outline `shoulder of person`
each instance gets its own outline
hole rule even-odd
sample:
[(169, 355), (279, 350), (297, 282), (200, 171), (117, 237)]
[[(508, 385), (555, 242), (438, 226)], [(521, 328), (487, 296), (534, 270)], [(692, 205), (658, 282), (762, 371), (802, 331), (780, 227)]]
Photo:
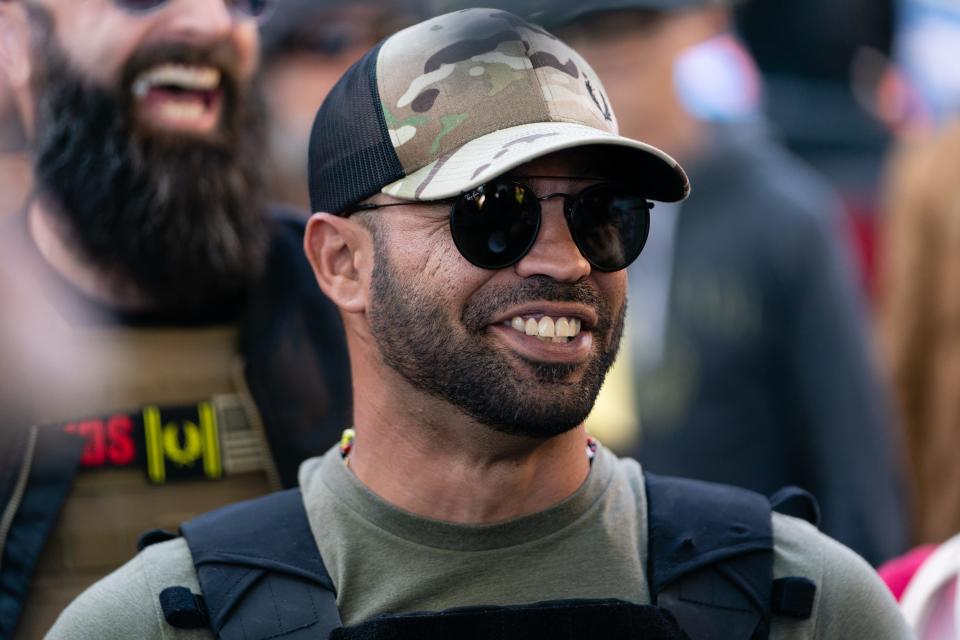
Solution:
[[(724, 192), (740, 209), (741, 215), (753, 211), (760, 223), (779, 224), (809, 217), (828, 219), (842, 213), (842, 205), (838, 195), (827, 179), (814, 168), (787, 149), (763, 124), (741, 124), (714, 127), (714, 144), (708, 160), (707, 184), (712, 185), (711, 194)], [(697, 194), (697, 182), (694, 175), (694, 194)], [(691, 172), (696, 174), (696, 164), (691, 164)]]
[[(774, 512), (773, 517), (774, 545), (774, 577), (806, 577), (816, 584), (816, 593), (812, 615), (810, 621), (796, 621), (795, 625), (798, 630), (813, 623), (814, 638), (838, 638), (905, 639), (913, 637), (893, 597), (876, 572), (864, 559), (848, 548), (822, 533), (814, 526), (803, 520)], [(782, 625), (788, 632), (778, 637), (786, 638), (810, 636), (789, 634), (792, 621), (782, 621)]]
[(61, 614), (47, 635), (47, 640), (126, 640), (130, 638), (141, 640), (205, 640), (213, 637), (207, 629), (190, 630), (174, 628), (165, 621), (159, 602), (159, 595), (165, 588), (177, 586), (189, 588), (192, 593), (201, 593), (188, 546), (183, 538), (177, 538), (149, 546), (127, 563), (90, 587), (74, 600)]

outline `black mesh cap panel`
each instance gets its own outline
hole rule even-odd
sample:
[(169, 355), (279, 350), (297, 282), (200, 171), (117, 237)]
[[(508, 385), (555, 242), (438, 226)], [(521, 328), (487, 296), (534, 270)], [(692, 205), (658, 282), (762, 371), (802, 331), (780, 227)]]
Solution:
[(385, 186), (405, 176), (401, 165), (390, 139), (377, 88), (376, 65), (381, 45), (377, 45), (349, 69), (331, 91), (319, 110), (313, 126), (309, 146), (308, 170), (310, 196), (312, 210), (341, 214), (348, 207), (378, 192)]

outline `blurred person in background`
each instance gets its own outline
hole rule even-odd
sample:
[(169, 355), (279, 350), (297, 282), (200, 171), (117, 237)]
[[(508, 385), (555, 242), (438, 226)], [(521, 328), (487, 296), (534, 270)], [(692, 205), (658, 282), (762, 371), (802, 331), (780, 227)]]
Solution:
[(737, 5), (737, 27), (761, 70), (766, 88), (764, 110), (785, 145), (823, 174), (839, 193), (843, 201), (846, 227), (844, 236), (850, 241), (854, 256), (858, 259), (862, 286), (871, 296), (875, 293), (878, 261), (876, 241), (880, 186), (883, 175), (883, 162), (891, 137), (878, 110), (877, 95), (890, 62), (898, 0), (806, 0), (795, 2), (754, 0)]
[(940, 545), (921, 545), (903, 556), (890, 561), (879, 568), (879, 574), (900, 604), (902, 613), (919, 640), (956, 640), (960, 635), (960, 563), (960, 533)]
[(912, 476), (915, 488), (917, 542), (938, 543), (960, 530), (960, 465), (956, 464), (960, 443), (960, 320), (960, 205), (960, 122), (955, 122), (929, 141), (915, 138), (898, 149), (891, 166), (881, 266), (880, 331), (898, 396)]
[[(3, 363), (0, 389), (17, 391), (0, 410), (0, 637), (38, 638), (70, 598), (128, 558), (141, 531), (175, 525), (189, 515), (295, 483), (298, 463), (335, 443), (350, 414), (350, 383), (342, 326), (335, 307), (317, 290), (302, 251), (303, 224), (299, 218), (269, 206), (265, 189), (265, 123), (258, 77), (258, 16), (267, 8), (262, 0), (17, 0), (0, 2), (0, 64), (12, 87), (31, 148), (37, 195), (0, 229), (0, 279), (8, 283), (0, 310), (0, 351), (17, 357)], [(54, 358), (58, 376), (48, 375)]]
[(274, 11), (267, 17), (261, 27), (264, 85), (269, 117), (269, 190), (273, 200), (293, 205), (305, 211), (309, 209), (308, 183), (306, 171), (307, 143), (315, 114), (326, 95), (343, 73), (369, 49), (388, 35), (415, 22), (416, 9), (414, 0), (284, 0), (282, 10)]
[(896, 387), (915, 494), (914, 541), (921, 545), (880, 568), (880, 574), (899, 602), (906, 619), (921, 640), (955, 639), (960, 636), (960, 479), (956, 457), (960, 447), (960, 357), (956, 336), (960, 327), (960, 305), (956, 284), (960, 278), (960, 191), (956, 178), (960, 167), (960, 79), (954, 62), (960, 55), (960, 6), (939, 0), (903, 0), (895, 47), (895, 67), (888, 75), (880, 101), (886, 119), (898, 138), (889, 162), (880, 250), (879, 333)]
[(630, 270), (631, 302), (627, 352), (635, 394), (619, 402), (635, 402), (643, 433), (629, 450), (648, 470), (747, 487), (768, 494), (789, 483), (810, 490), (821, 502), (823, 531), (847, 544), (875, 565), (906, 548), (906, 521), (900, 465), (894, 451), (888, 403), (868, 344), (863, 302), (843, 246), (839, 201), (826, 183), (772, 140), (759, 112), (759, 80), (751, 60), (731, 31), (731, 10), (728, 3), (702, 0), (633, 0), (561, 5), (531, 0), (525, 13), (577, 48), (596, 69), (608, 91), (624, 134), (646, 140), (676, 156), (689, 170), (696, 188), (683, 205), (658, 205), (647, 248)]
[(891, 157), (888, 170), (881, 263), (879, 322), (880, 336), (896, 388), (911, 473), (916, 493), (915, 542), (937, 544), (960, 532), (960, 465), (956, 464), (960, 443), (960, 216), (960, 77), (954, 63), (960, 53), (960, 6), (935, 0), (912, 0), (904, 4), (903, 19), (897, 42), (897, 59), (902, 86), (898, 99), (891, 101), (901, 109), (899, 116), (890, 119), (898, 125), (898, 143)]
[(806, 0), (790, 2), (754, 0), (737, 3), (736, 17), (738, 30), (761, 70), (765, 87), (765, 110), (779, 138), (792, 151), (815, 167), (840, 194), (844, 206), (846, 234), (859, 265), (862, 285), (870, 295), (876, 293), (876, 229), (884, 159), (891, 137), (878, 111), (876, 99), (890, 61), (897, 14), (897, 0)]

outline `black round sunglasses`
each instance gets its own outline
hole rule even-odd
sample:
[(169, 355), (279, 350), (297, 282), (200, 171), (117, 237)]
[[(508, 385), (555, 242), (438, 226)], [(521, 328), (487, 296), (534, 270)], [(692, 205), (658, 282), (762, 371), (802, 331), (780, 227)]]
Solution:
[[(508, 267), (520, 261), (533, 247), (541, 226), (541, 201), (559, 197), (564, 198), (564, 213), (572, 238), (581, 253), (593, 267), (600, 271), (611, 272), (623, 269), (633, 262), (643, 249), (649, 232), (650, 212), (654, 205), (638, 190), (616, 182), (601, 182), (587, 187), (576, 194), (554, 193), (538, 197), (529, 186), (513, 178), (498, 178), (454, 198), (434, 201), (412, 201), (381, 204), (358, 204), (343, 213), (347, 216), (353, 213), (401, 205), (451, 203), (450, 230), (457, 249), (470, 263), (481, 268), (494, 270)], [(586, 180), (591, 178), (558, 178), (550, 176), (528, 176), (534, 178)]]
[[(261, 17), (272, 4), (272, 0), (224, 0), (225, 4), (232, 10), (234, 10), (241, 14), (252, 17)], [(158, 8), (168, 3), (171, 0), (113, 0), (114, 4), (132, 13), (145, 13)]]

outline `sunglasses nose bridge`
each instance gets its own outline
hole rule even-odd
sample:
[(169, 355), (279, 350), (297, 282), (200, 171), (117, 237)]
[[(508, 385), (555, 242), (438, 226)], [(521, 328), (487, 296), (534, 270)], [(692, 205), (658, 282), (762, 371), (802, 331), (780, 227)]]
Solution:
[[(541, 220), (538, 233), (531, 247), (515, 266), (517, 273), (523, 277), (535, 275), (545, 275), (562, 282), (577, 282), (590, 274), (591, 266), (582, 253), (573, 238), (567, 217), (565, 204), (563, 216), (558, 210), (550, 211), (551, 207), (541, 204), (540, 211)], [(539, 198), (540, 202), (559, 196), (569, 198), (564, 194), (553, 194)]]

